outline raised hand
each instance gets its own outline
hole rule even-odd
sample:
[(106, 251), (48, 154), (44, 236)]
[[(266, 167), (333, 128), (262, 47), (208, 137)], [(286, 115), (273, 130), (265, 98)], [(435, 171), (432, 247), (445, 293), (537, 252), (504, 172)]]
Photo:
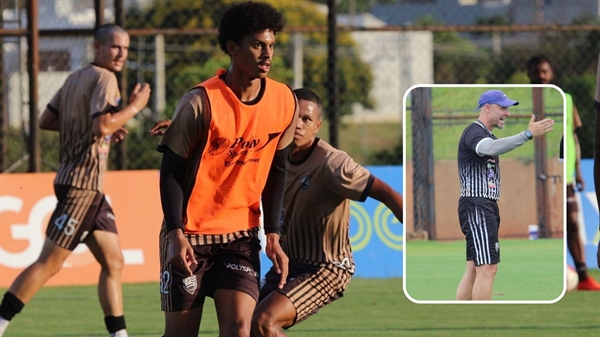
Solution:
[(553, 130), (554, 120), (547, 118), (544, 119), (539, 121), (535, 121), (535, 115), (532, 115), (531, 119), (529, 123), (529, 129), (531, 132), (534, 138), (543, 135), (548, 132)]

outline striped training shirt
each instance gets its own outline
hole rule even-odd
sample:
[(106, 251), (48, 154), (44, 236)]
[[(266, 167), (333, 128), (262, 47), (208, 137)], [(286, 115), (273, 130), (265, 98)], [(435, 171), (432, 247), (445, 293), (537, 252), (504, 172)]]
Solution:
[(459, 142), (457, 160), (460, 183), (461, 197), (480, 197), (494, 200), (498, 200), (500, 196), (500, 188), (501, 182), (500, 177), (499, 156), (481, 155), (477, 153), (477, 147), (483, 139), (490, 138), (497, 139), (478, 119), (464, 129)]
[(92, 129), (92, 119), (103, 114), (117, 112), (121, 97), (116, 77), (114, 73), (106, 69), (92, 64), (70, 74), (65, 82), (46, 107), (58, 117), (60, 133), (59, 165), (54, 183), (58, 185), (68, 185), (82, 189), (102, 191), (106, 169), (111, 137), (110, 135), (100, 138), (94, 135)]
[(307, 158), (299, 163), (286, 162), (287, 176), (284, 203), (284, 219), (281, 240), (282, 247), (292, 261), (315, 265), (330, 263), (353, 272), (354, 266), (349, 238), (350, 200), (364, 201), (368, 195), (373, 179), (369, 171), (355, 162), (344, 152), (317, 138), (314, 143)]

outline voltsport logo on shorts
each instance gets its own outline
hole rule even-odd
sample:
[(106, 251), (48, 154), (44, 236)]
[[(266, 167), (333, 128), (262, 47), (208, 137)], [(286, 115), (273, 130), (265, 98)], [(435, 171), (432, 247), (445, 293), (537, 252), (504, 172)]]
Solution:
[(258, 277), (258, 273), (256, 272), (251, 268), (247, 266), (240, 265), (232, 263), (227, 263), (226, 268), (234, 270), (236, 270), (248, 273), (254, 276), (254, 277)]

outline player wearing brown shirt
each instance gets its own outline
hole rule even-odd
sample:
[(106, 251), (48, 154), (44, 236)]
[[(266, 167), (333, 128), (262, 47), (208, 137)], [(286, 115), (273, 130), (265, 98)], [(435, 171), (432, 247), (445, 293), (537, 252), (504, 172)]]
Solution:
[(324, 306), (343, 295), (355, 269), (349, 238), (349, 200), (363, 201), (369, 196), (384, 203), (401, 222), (403, 214), (403, 200), (401, 195), (354, 161), (344, 152), (336, 149), (316, 136), (322, 121), (320, 98), (309, 89), (295, 89), (299, 104), (299, 116), (293, 143), (286, 164), (287, 173), (281, 245), (290, 260), (287, 281), (282, 289), (278, 289), (279, 276), (273, 267), (266, 275), (266, 281), (261, 290), (259, 303), (253, 315), (252, 330), (254, 336), (283, 336), (282, 328), (286, 329), (306, 319)]
[(50, 278), (58, 272), (67, 258), (79, 243), (85, 243), (101, 266), (98, 288), (99, 299), (105, 318), (105, 324), (111, 336), (127, 337), (121, 294), (121, 272), (124, 262), (119, 243), (113, 212), (102, 191), (104, 176), (110, 143), (122, 140), (127, 131), (121, 127), (147, 105), (151, 89), (147, 83), (137, 84), (130, 98), (128, 106), (119, 111), (120, 95), (114, 72), (121, 71), (128, 53), (129, 36), (121, 27), (111, 24), (100, 26), (94, 37), (94, 59), (91, 64), (71, 74), (52, 99), (38, 121), (40, 129), (60, 132), (60, 162), (54, 186), (58, 203), (50, 219), (46, 232), (47, 236), (38, 259), (18, 276), (5, 294), (0, 306), (0, 337), (10, 321)]

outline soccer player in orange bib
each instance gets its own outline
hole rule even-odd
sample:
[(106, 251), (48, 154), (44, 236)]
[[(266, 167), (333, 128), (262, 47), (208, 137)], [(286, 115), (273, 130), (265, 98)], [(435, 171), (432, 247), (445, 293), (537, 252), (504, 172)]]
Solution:
[(276, 9), (266, 3), (244, 2), (230, 6), (220, 20), (218, 40), (221, 49), (230, 56), (231, 64), (228, 70), (219, 70), (215, 76), (193, 88), (181, 98), (172, 119), (159, 144), (163, 157), (160, 172), (160, 189), (164, 220), (160, 235), (161, 275), (160, 289), (162, 309), (165, 313), (165, 337), (197, 336), (202, 318), (203, 305), (207, 295), (214, 299), (218, 319), (220, 336), (249, 336), (252, 315), (259, 296), (260, 254), (259, 229), (261, 212), (259, 208), (262, 201), (267, 256), (273, 261), (280, 276), (279, 287), (283, 286), (287, 277), (288, 260), (279, 243), (280, 218), (285, 180), (286, 147), (292, 142), (297, 113), (297, 103), (291, 89), (286, 85), (267, 78), (273, 59), (275, 35), (283, 29), (283, 17)]

